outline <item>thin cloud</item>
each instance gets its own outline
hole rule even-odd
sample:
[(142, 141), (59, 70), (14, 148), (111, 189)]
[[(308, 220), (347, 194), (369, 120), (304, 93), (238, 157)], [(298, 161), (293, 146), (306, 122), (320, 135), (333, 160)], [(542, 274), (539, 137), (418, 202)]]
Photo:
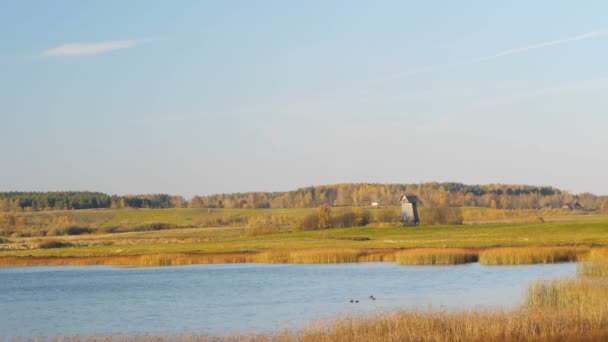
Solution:
[(483, 57), (474, 60), (471, 62), (480, 62), (494, 59), (504, 57), (515, 54), (526, 52), (532, 50), (553, 46), (565, 44), (572, 42), (605, 36), (608, 36), (608, 30), (602, 30), (598, 31), (594, 31), (586, 33), (576, 36), (552, 41), (544, 42), (524, 47), (502, 51), (491, 56)]
[(492, 60), (497, 59), (538, 49), (565, 44), (578, 41), (608, 36), (608, 30), (598, 30), (589, 32), (575, 36), (551, 41), (543, 42), (527, 46), (502, 51), (493, 55), (480, 57), (465, 61), (428, 66), (402, 73), (396, 74), (374, 82), (375, 83), (381, 83), (392, 80), (411, 76), (419, 74), (434, 72), (443, 69), (467, 65), (470, 65)]
[(121, 49), (125, 49), (132, 48), (144, 43), (151, 41), (151, 39), (142, 39), (138, 40), (121, 40), (107, 41), (88, 43), (67, 43), (44, 51), (39, 55), (42, 57), (75, 57), (95, 55)]

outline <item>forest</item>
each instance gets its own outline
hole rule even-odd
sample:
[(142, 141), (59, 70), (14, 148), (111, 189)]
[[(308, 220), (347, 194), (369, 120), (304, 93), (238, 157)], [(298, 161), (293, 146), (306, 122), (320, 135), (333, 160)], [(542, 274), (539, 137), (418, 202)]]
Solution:
[(67, 210), (113, 208), (227, 208), (231, 209), (296, 208), (311, 208), (327, 205), (334, 207), (347, 206), (370, 206), (373, 202), (380, 206), (396, 206), (401, 194), (405, 193), (417, 195), (426, 207), (480, 207), (500, 209), (533, 209), (560, 208), (578, 203), (586, 210), (608, 210), (608, 196), (598, 196), (590, 193), (574, 194), (551, 187), (541, 186), (499, 184), (481, 185), (468, 185), (460, 183), (449, 183), (427, 182), (429, 183), (409, 184), (353, 183), (345, 184), (313, 186), (285, 192), (251, 192), (194, 196), (188, 200), (179, 195), (157, 194), (131, 195), (110, 195), (98, 192), (0, 192), (0, 212)]

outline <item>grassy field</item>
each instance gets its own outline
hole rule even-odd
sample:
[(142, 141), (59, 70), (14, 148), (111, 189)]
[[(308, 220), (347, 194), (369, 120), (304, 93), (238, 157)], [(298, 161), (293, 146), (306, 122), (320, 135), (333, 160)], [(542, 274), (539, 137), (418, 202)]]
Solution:
[[(584, 247), (608, 245), (608, 216), (596, 215), (570, 215), (554, 216), (541, 220), (520, 220), (458, 225), (443, 225), (412, 227), (404, 227), (397, 225), (369, 225), (365, 227), (302, 231), (287, 226), (269, 230), (246, 226), (176, 228), (182, 225), (228, 217), (302, 217), (314, 213), (315, 209), (260, 210), (204, 209), (171, 209), (167, 210), (91, 210), (64, 212), (22, 213), (36, 218), (27, 222), (44, 222), (69, 215), (68, 220), (98, 228), (130, 226), (159, 222), (177, 225), (173, 229), (106, 233), (101, 229), (89, 234), (56, 236), (8, 237), (0, 241), (0, 258), (17, 257), (114, 257), (123, 256), (246, 253), (270, 253), (315, 251), (329, 261), (328, 252), (344, 255), (343, 250), (357, 251), (356, 261), (394, 261), (393, 253), (381, 252), (413, 248), (457, 248), (484, 249), (497, 247), (580, 246)], [(507, 260), (505, 254), (498, 258), (495, 254), (491, 262), (489, 253), (480, 258), (489, 264), (540, 262), (541, 256), (523, 258), (522, 250), (516, 253), (522, 257)], [(545, 260), (562, 261), (572, 261), (577, 257), (572, 255), (550, 256)], [(353, 208), (337, 208), (332, 211), (338, 214)], [(60, 248), (37, 248), (40, 247), (68, 246)], [(291, 255), (288, 260), (298, 260), (296, 256)], [(35, 229), (35, 225), (26, 229)]]

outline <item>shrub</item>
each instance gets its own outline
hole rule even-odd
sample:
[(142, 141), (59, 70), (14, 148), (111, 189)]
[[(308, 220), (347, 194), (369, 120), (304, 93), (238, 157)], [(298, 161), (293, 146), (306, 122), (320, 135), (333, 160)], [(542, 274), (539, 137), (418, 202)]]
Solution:
[(302, 222), (301, 226), (302, 230), (315, 230), (319, 229), (319, 216), (316, 214), (311, 214), (306, 216), (305, 216)]
[(112, 233), (119, 232), (120, 230), (120, 228), (115, 226), (107, 226), (105, 227), (100, 228), (97, 230), (101, 233)]
[(420, 209), (420, 222), (424, 224), (430, 225), (439, 224), (458, 225), (463, 224), (464, 220), (461, 208), (439, 207), (431, 207), (427, 208)]
[(280, 232), (279, 228), (273, 227), (255, 227), (257, 228), (252, 228), (246, 229), (246, 235), (254, 237), (254, 236), (267, 235), (275, 234)]
[(64, 233), (67, 235), (76, 235), (89, 234), (93, 232), (94, 231), (92, 228), (79, 226), (72, 226), (65, 229), (64, 228)]
[(73, 244), (63, 241), (50, 239), (41, 242), (38, 244), (38, 248), (46, 249), (57, 248), (61, 248), (73, 246)]
[(353, 211), (353, 215), (354, 213), (356, 221), (355, 224), (357, 226), (364, 226), (368, 224), (371, 220), (371, 216), (369, 211), (367, 210), (362, 210), (358, 208), (354, 208)]
[(352, 227), (357, 226), (357, 218), (354, 212), (349, 212), (333, 217), (332, 218), (332, 226), (336, 228), (341, 228)]
[(370, 221), (370, 215), (369, 211), (358, 209), (360, 208), (355, 208), (350, 212), (346, 212), (337, 216), (331, 218), (332, 227), (337, 228), (342, 228), (363, 226), (367, 225)]
[(374, 221), (380, 223), (395, 223), (400, 222), (401, 217), (400, 214), (400, 209), (398, 208), (382, 208), (384, 209), (377, 210), (375, 216)]
[(177, 228), (177, 225), (173, 224), (157, 222), (152, 222), (154, 223), (147, 223), (136, 226), (134, 230), (137, 231), (151, 231), (164, 230)]

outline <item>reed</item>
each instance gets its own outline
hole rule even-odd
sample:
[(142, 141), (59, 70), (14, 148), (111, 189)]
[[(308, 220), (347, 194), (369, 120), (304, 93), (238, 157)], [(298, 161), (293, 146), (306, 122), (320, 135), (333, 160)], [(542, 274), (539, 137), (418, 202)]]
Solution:
[(456, 248), (428, 248), (426, 249), (412, 249), (399, 252), (395, 254), (395, 263), (402, 265), (449, 265), (462, 264), (476, 262), (478, 259), (478, 252), (473, 250)]
[(595, 311), (608, 311), (608, 285), (604, 282), (592, 281), (581, 279), (559, 279), (561, 280), (543, 281), (538, 281), (530, 286), (527, 291), (526, 298), (526, 305), (531, 308), (538, 308), (556, 310), (569, 309), (573, 308), (586, 310), (590, 315)]
[(480, 253), (479, 262), (485, 265), (508, 265), (531, 264), (542, 264), (566, 262), (574, 262), (585, 256), (589, 252), (589, 248), (583, 247), (510, 247), (508, 248), (501, 248), (487, 249)]
[(501, 310), (479, 310), (455, 312), (430, 312), (404, 311), (393, 313), (383, 313), (365, 317), (349, 317), (339, 318), (331, 322), (314, 324), (295, 332), (286, 331), (255, 335), (216, 337), (189, 335), (166, 337), (145, 336), (137, 337), (120, 336), (114, 337), (69, 337), (51, 340), (57, 342), (124, 342), (128, 341), (139, 342), (294, 342), (338, 342), (431, 341), (436, 342), (453, 341), (457, 342), (472, 341), (537, 341), (541, 342), (574, 341), (605, 341), (608, 337), (608, 316), (605, 312), (598, 315), (590, 315), (580, 311), (518, 310), (509, 312)]
[(580, 275), (608, 276), (608, 249), (595, 250), (589, 255), (589, 248), (567, 247), (541, 247), (539, 248), (508, 248), (490, 249), (480, 252), (474, 249), (458, 248), (418, 248), (405, 250), (399, 249), (358, 249), (354, 248), (298, 250), (294, 251), (274, 250), (263, 252), (196, 253), (164, 253), (137, 255), (66, 257), (9, 256), (0, 257), (0, 266), (106, 265), (151, 267), (202, 264), (241, 263), (300, 264), (324, 264), (370, 262), (395, 262), (401, 265), (450, 265), (468, 263), (479, 261), (486, 265), (549, 263), (585, 260), (579, 268)]
[(289, 263), (290, 257), (290, 251), (268, 251), (257, 254), (254, 258), (254, 262), (260, 263), (279, 264), (285, 263)]
[(359, 262), (359, 258), (366, 253), (362, 250), (352, 249), (328, 249), (326, 250), (307, 250), (290, 252), (288, 262), (298, 264), (323, 264), (346, 263), (354, 263)]
[(596, 277), (608, 277), (608, 249), (602, 248), (604, 249), (592, 249), (588, 256), (583, 262), (579, 264), (578, 271), (579, 275), (585, 276)]
[(147, 255), (121, 256), (81, 257), (6, 257), (0, 258), (0, 266), (42, 266), (93, 265), (129, 266), (146, 267), (171, 266), (202, 264), (239, 263), (253, 262), (253, 253), (224, 253), (222, 254), (169, 254)]

